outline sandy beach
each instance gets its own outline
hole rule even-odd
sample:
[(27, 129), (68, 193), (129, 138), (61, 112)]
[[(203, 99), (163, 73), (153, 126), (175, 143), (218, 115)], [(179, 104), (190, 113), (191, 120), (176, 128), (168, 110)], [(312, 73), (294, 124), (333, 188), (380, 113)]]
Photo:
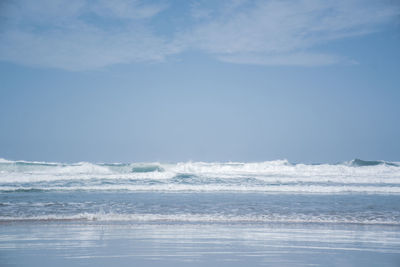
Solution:
[(0, 228), (0, 258), (1, 266), (152, 266), (319, 266), (380, 266), (397, 267), (400, 262), (400, 226), (379, 225), (367, 226), (363, 225), (323, 224), (167, 224), (93, 223), (76, 222), (61, 222), (35, 223), (29, 222), (3, 223)]

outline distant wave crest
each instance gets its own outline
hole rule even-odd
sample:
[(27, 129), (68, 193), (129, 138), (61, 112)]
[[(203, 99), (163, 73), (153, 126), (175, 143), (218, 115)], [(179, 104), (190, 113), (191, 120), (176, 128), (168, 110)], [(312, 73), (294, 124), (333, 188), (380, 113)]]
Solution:
[(356, 167), (373, 166), (381, 165), (385, 165), (399, 167), (399, 166), (397, 163), (384, 161), (368, 161), (359, 159), (355, 159), (351, 161), (350, 161), (349, 165)]
[(280, 192), (338, 193), (343, 192), (386, 193), (400, 193), (400, 167), (398, 163), (382, 161), (369, 161), (358, 159), (336, 164), (315, 164), (291, 163), (286, 160), (280, 160), (260, 162), (215, 162), (145, 163), (113, 163), (115, 164), (81, 162), (72, 164), (48, 162), (13, 161), (0, 159), (0, 190), (18, 192), (29, 190), (121, 190), (144, 191), (195, 191)]

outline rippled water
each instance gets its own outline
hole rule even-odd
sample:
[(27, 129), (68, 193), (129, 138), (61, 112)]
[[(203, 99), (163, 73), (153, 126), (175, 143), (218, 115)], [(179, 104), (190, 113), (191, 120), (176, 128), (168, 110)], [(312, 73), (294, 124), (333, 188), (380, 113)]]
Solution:
[(354, 160), (336, 164), (294, 164), (284, 160), (253, 163), (230, 162), (226, 163), (191, 162), (168, 164), (157, 163), (97, 164), (84, 162), (72, 164), (39, 162), (11, 161), (2, 159), (0, 163), (0, 266), (111, 266), (241, 266), (245, 265), (260, 266), (400, 266), (400, 165), (394, 162)]
[(400, 224), (400, 168), (398, 163), (378, 161), (364, 161), (356, 159), (352, 161), (338, 164), (293, 164), (284, 160), (253, 163), (215, 163), (193, 162), (170, 164), (152, 163), (106, 164), (81, 163), (71, 164), (0, 160), (0, 221), (73, 220), (99, 221), (166, 222), (246, 222), (251, 223), (284, 222), (356, 223), (367, 224)]

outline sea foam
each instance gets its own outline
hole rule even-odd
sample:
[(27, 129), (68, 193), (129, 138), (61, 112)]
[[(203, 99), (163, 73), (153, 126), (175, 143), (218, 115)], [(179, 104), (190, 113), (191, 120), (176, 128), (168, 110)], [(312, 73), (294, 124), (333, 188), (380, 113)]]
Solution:
[(400, 193), (400, 168), (397, 163), (380, 161), (363, 161), (358, 159), (338, 164), (294, 164), (284, 160), (248, 163), (234, 162), (183, 162), (172, 164), (152, 163), (108, 164), (102, 163), (98, 164), (85, 162), (71, 164), (21, 161), (12, 161), (1, 159), (0, 164), (0, 191), (15, 191), (54, 190), (58, 191), (85, 190), (173, 191), (212, 191), (262, 192), (337, 193), (349, 192), (380, 193), (387, 193), (396, 194)]

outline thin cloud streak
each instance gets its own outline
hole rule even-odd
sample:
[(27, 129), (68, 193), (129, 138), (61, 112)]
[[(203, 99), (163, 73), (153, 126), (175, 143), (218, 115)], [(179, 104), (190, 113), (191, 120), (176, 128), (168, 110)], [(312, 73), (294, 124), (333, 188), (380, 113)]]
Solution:
[(218, 59), (225, 62), (239, 64), (263, 65), (270, 66), (310, 66), (330, 65), (340, 63), (355, 64), (355, 62), (352, 62), (342, 57), (328, 54), (308, 53), (294, 53), (290, 54), (271, 55), (249, 54), (241, 54), (227, 55), (219, 56)]
[[(254, 4), (246, 6), (242, 9), (231, 9), (222, 16), (215, 17), (204, 23), (196, 25), (190, 34), (182, 37), (191, 46), (216, 55), (220, 60), (236, 63), (271, 65), (327, 65), (349, 60), (337, 55), (322, 54), (311, 51), (315, 46), (334, 40), (363, 35), (378, 31), (381, 25), (389, 22), (400, 14), (398, 7), (363, 1), (315, 1), (311, 0), (293, 1), (274, 1), (258, 1)], [(240, 4), (245, 4), (242, 0)]]
[(97, 1), (51, 0), (21, 1), (3, 3), (0, 17), (0, 60), (14, 62), (18, 64), (65, 69), (75, 71), (96, 69), (116, 64), (140, 62), (158, 62), (166, 60), (168, 56), (177, 55), (186, 50), (195, 50), (213, 55), (217, 60), (240, 64), (306, 66), (327, 65), (352, 62), (342, 56), (332, 54), (328, 51), (314, 51), (317, 46), (335, 40), (369, 34), (382, 29), (384, 25), (393, 22), (400, 13), (398, 5), (381, 2), (355, 0), (339, 1), (318, 1), (314, 0), (286, 1), (264, 1), (230, 0), (211, 6), (205, 6), (203, 2), (188, 5), (185, 11), (189, 15), (183, 28), (168, 30), (173, 34), (163, 34), (162, 29), (155, 28), (153, 21), (166, 19), (162, 16), (173, 8), (162, 2), (149, 4), (139, 0)]

